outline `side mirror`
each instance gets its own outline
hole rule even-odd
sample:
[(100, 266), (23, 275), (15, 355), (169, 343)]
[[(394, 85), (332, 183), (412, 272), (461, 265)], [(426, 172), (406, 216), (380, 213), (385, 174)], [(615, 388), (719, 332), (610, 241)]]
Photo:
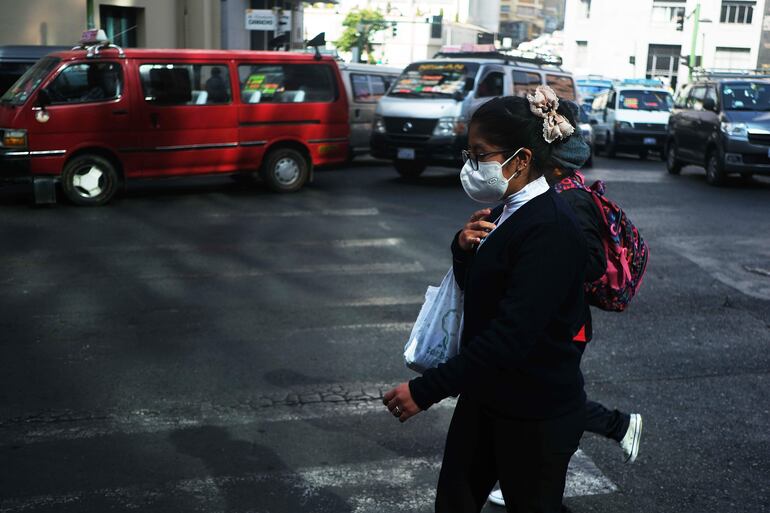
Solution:
[(51, 99), (50, 94), (47, 89), (44, 88), (39, 91), (37, 96), (36, 105), (41, 108), (44, 108), (48, 106), (52, 103)]
[(703, 102), (703, 109), (707, 111), (717, 112), (716, 111), (717, 109), (715, 100), (712, 98), (705, 98)]
[(466, 92), (472, 91), (473, 90), (475, 86), (475, 82), (474, 78), (469, 77), (465, 79), (465, 83), (464, 88)]

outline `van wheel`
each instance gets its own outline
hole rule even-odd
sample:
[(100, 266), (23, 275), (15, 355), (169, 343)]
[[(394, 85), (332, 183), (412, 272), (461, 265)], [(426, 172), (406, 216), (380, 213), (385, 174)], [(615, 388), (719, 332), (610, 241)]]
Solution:
[(72, 203), (82, 206), (100, 206), (109, 202), (114, 196), (118, 190), (119, 184), (119, 175), (113, 163), (104, 157), (86, 154), (74, 158), (65, 165), (61, 176), (62, 188), (65, 195)]
[(405, 178), (417, 178), (422, 174), (427, 167), (426, 163), (419, 161), (397, 160), (393, 163), (399, 175)]
[(676, 146), (674, 142), (670, 142), (666, 150), (666, 164), (667, 172), (672, 175), (679, 175), (681, 171), (682, 167), (682, 162), (676, 158)]
[(720, 159), (717, 151), (712, 151), (709, 156), (706, 168), (706, 179), (708, 184), (715, 186), (719, 186), (723, 184), (725, 180), (725, 175), (722, 163)]
[(308, 181), (310, 165), (304, 155), (295, 149), (289, 148), (280, 148), (270, 152), (265, 159), (260, 170), (260, 175), (270, 189), (276, 192), (294, 192), (299, 190)]

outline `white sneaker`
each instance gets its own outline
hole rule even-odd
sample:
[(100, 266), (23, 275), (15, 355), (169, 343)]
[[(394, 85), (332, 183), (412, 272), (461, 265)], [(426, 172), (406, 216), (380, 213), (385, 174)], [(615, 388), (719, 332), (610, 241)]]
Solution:
[(490, 493), (488, 497), (488, 501), (494, 504), (501, 506), (505, 506), (503, 495), (501, 489), (497, 488)]
[(623, 453), (625, 463), (633, 463), (637, 457), (638, 453), (642, 429), (642, 418), (640, 414), (631, 414), (629, 426), (627, 431), (620, 443)]

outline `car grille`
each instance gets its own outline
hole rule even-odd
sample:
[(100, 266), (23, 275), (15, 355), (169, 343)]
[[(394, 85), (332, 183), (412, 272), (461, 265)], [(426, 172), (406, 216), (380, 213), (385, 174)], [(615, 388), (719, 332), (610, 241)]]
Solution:
[(760, 145), (770, 145), (770, 134), (766, 134), (754, 133), (749, 132), (748, 137), (750, 143)]
[[(436, 119), (413, 118), (391, 117), (385, 117), (384, 120), (387, 133), (396, 134), (423, 135), (431, 135), (437, 122)], [(411, 123), (412, 127), (410, 130), (404, 130), (405, 123)]]
[(770, 158), (768, 155), (760, 154), (742, 154), (742, 160), (744, 164), (765, 165), (770, 165)]
[(643, 130), (658, 132), (667, 132), (667, 125), (658, 123), (634, 123), (634, 127), (638, 129)]
[(402, 134), (392, 133), (387, 135), (392, 141), (397, 142), (412, 142), (425, 141), (430, 139), (430, 135), (424, 135)]

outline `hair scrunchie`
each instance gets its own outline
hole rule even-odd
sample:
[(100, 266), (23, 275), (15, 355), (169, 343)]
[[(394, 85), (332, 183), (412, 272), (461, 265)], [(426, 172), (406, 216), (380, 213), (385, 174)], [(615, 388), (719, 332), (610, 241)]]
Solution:
[(536, 116), (544, 119), (543, 126), (543, 137), (549, 144), (559, 139), (566, 139), (574, 133), (575, 129), (565, 117), (557, 112), (559, 101), (557, 96), (551, 87), (545, 85), (541, 85), (536, 88), (534, 95), (527, 95), (531, 112)]

